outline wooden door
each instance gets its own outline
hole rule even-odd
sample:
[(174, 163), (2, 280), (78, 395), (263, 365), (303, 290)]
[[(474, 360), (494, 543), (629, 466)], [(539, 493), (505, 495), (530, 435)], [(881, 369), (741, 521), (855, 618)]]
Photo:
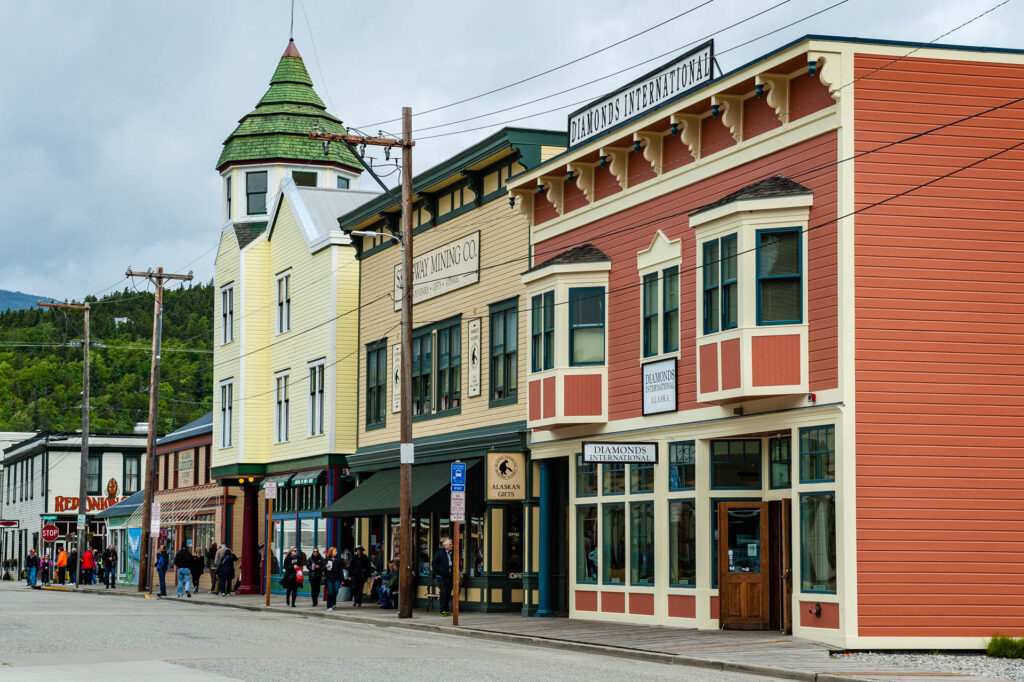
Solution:
[(762, 630), (770, 627), (769, 550), (768, 504), (756, 501), (746, 502), (731, 501), (718, 503), (718, 540), (720, 626), (724, 629)]
[(783, 633), (792, 634), (792, 622), (792, 546), (791, 499), (787, 498), (782, 500), (781, 529), (778, 545), (778, 549), (780, 553), (782, 570), (781, 583), (783, 620)]

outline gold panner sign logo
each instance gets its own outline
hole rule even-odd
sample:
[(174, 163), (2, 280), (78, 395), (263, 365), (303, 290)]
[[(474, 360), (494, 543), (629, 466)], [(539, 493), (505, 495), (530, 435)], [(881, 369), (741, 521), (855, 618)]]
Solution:
[(520, 500), (525, 499), (525, 453), (503, 453), (493, 452), (488, 454), (487, 461), (487, 499), (492, 500)]

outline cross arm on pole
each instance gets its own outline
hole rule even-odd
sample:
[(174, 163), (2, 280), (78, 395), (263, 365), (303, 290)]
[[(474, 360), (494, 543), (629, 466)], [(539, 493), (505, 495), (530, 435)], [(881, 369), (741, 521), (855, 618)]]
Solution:
[(415, 146), (415, 141), (392, 138), (377, 137), (373, 137), (345, 134), (330, 133), (314, 130), (309, 133), (310, 139), (347, 143), (353, 145), (363, 145), (405, 148)]
[(80, 305), (74, 304), (66, 304), (54, 303), (38, 301), (36, 305), (42, 307), (79, 310), (89, 310), (90, 308), (89, 304)]

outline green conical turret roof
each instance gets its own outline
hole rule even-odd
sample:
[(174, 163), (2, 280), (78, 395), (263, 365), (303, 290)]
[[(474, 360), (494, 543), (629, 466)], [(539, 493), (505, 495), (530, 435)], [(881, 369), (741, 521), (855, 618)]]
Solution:
[(341, 144), (333, 143), (325, 156), (322, 142), (310, 139), (308, 135), (317, 125), (323, 132), (338, 133), (347, 132), (338, 119), (326, 111), (325, 105), (313, 89), (311, 79), (294, 43), (291, 39), (270, 81), (270, 87), (254, 109), (241, 119), (238, 126), (225, 141), (217, 166), (218, 170), (235, 163), (248, 163), (260, 161), (292, 161), (344, 166), (361, 171), (361, 163)]

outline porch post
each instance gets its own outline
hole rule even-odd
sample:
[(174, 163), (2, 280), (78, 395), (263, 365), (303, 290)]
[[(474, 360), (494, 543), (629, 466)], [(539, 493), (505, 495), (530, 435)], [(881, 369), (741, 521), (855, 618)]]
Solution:
[(552, 482), (552, 468), (550, 459), (543, 459), (539, 461), (540, 475), (540, 503), (538, 529), (538, 560), (539, 564), (538, 579), (538, 607), (534, 617), (551, 617), (555, 615), (551, 608), (551, 523), (554, 489)]
[(260, 557), (258, 547), (259, 542), (258, 533), (258, 519), (259, 515), (258, 502), (258, 487), (252, 483), (242, 486), (244, 493), (242, 539), (240, 559), (241, 568), (240, 585), (237, 594), (260, 594)]

